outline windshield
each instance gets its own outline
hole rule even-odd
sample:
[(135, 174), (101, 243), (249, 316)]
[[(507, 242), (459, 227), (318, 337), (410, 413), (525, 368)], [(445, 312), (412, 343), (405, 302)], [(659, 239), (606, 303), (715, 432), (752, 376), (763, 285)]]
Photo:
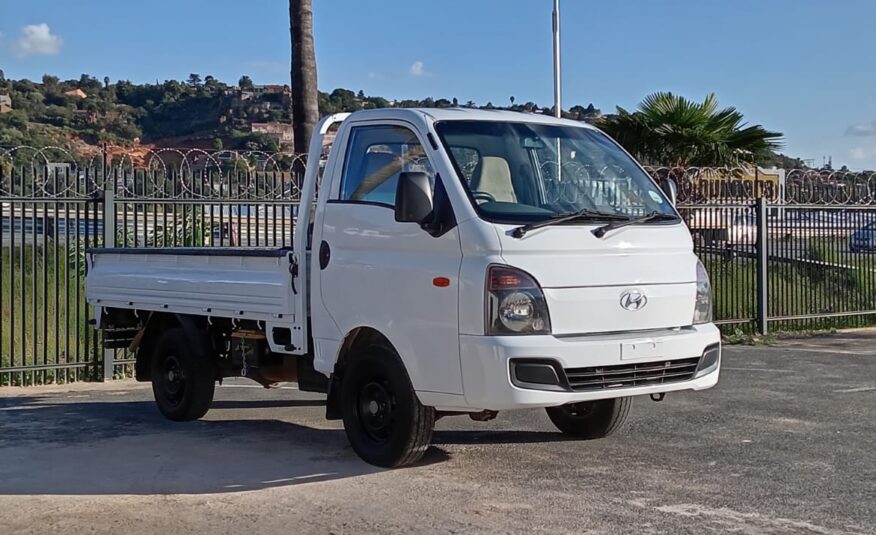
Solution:
[(602, 133), (589, 128), (512, 122), (474, 121), (444, 121), (436, 124), (436, 129), (462, 180), (482, 217), (491, 221), (513, 223), (528, 223), (584, 210), (631, 217), (655, 213), (674, 216), (675, 212), (666, 198), (649, 176), (619, 147)]

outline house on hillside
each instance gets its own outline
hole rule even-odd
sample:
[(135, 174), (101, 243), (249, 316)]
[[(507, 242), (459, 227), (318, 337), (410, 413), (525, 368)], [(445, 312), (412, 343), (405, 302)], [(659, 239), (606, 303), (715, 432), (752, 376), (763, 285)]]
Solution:
[(291, 88), (287, 85), (254, 85), (251, 90), (254, 94), (258, 95), (263, 94), (272, 94), (291, 93)]
[(11, 97), (6, 94), (0, 94), (0, 113), (5, 113), (13, 110)]
[(293, 144), (294, 140), (292, 125), (278, 122), (266, 122), (262, 123), (252, 123), (251, 128), (251, 132), (263, 134), (275, 140), (280, 147), (288, 146)]
[(239, 100), (242, 101), (248, 100), (257, 97), (261, 97), (265, 95), (282, 95), (283, 98), (291, 96), (291, 88), (287, 85), (254, 85), (247, 88), (240, 88), (238, 95)]
[(64, 95), (71, 97), (73, 97), (83, 99), (87, 98), (87, 94), (81, 89), (77, 88), (76, 89), (70, 90), (64, 92)]

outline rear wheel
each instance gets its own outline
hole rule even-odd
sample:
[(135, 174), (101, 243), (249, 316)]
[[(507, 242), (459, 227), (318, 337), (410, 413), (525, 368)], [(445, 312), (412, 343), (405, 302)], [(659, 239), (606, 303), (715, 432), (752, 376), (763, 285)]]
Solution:
[(546, 408), (546, 412), (553, 423), (564, 434), (585, 440), (601, 438), (609, 435), (616, 431), (626, 419), (631, 405), (631, 397), (610, 399), (567, 404), (562, 406)]
[(188, 421), (200, 418), (209, 410), (213, 398), (215, 386), (215, 369), (207, 356), (201, 355), (194, 351), (181, 328), (171, 328), (162, 333), (156, 345), (151, 366), (151, 379), (154, 396), (160, 412), (167, 418), (174, 421)]
[(345, 371), (341, 387), (342, 414), (346, 433), (353, 449), (365, 462), (382, 467), (400, 467), (418, 462), (430, 444), (435, 420), (434, 408), (423, 406), (417, 398), (400, 358), (392, 348), (377, 344), (368, 347), (352, 361)]

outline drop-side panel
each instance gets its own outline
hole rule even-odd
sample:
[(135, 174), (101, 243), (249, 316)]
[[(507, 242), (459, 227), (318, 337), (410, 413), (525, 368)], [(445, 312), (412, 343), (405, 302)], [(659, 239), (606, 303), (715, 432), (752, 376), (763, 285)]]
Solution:
[(266, 321), (275, 324), (294, 324), (294, 296), (288, 249), (212, 249), (97, 249), (89, 252), (88, 271), (86, 279), (86, 296), (89, 303), (95, 306), (158, 311)]

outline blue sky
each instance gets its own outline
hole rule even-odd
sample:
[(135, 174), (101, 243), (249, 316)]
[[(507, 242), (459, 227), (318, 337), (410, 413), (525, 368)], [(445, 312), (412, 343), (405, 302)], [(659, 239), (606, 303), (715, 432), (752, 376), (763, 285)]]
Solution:
[[(865, 0), (562, 0), (563, 30), (564, 106), (593, 103), (606, 112), (618, 105), (631, 108), (649, 92), (667, 89), (695, 99), (714, 91), (722, 104), (738, 107), (749, 121), (786, 133), (785, 153), (822, 162), (822, 156), (833, 156), (834, 166), (876, 169), (876, 43), (871, 26), (876, 19), (876, 1)], [(551, 0), (379, 0), (314, 0), (316, 46), (321, 90), (344, 87), (390, 98), (456, 97), (461, 101), (507, 103), (510, 96), (548, 106), (552, 99), (550, 27)], [(82, 73), (141, 82), (187, 77), (192, 71), (235, 83), (241, 74), (249, 74), (258, 83), (288, 83), (289, 36), (287, 3), (282, 0), (152, 0), (148, 2), (28, 0), (0, 0), (0, 66), (10, 78), (39, 79), (44, 72), (75, 79)]]

